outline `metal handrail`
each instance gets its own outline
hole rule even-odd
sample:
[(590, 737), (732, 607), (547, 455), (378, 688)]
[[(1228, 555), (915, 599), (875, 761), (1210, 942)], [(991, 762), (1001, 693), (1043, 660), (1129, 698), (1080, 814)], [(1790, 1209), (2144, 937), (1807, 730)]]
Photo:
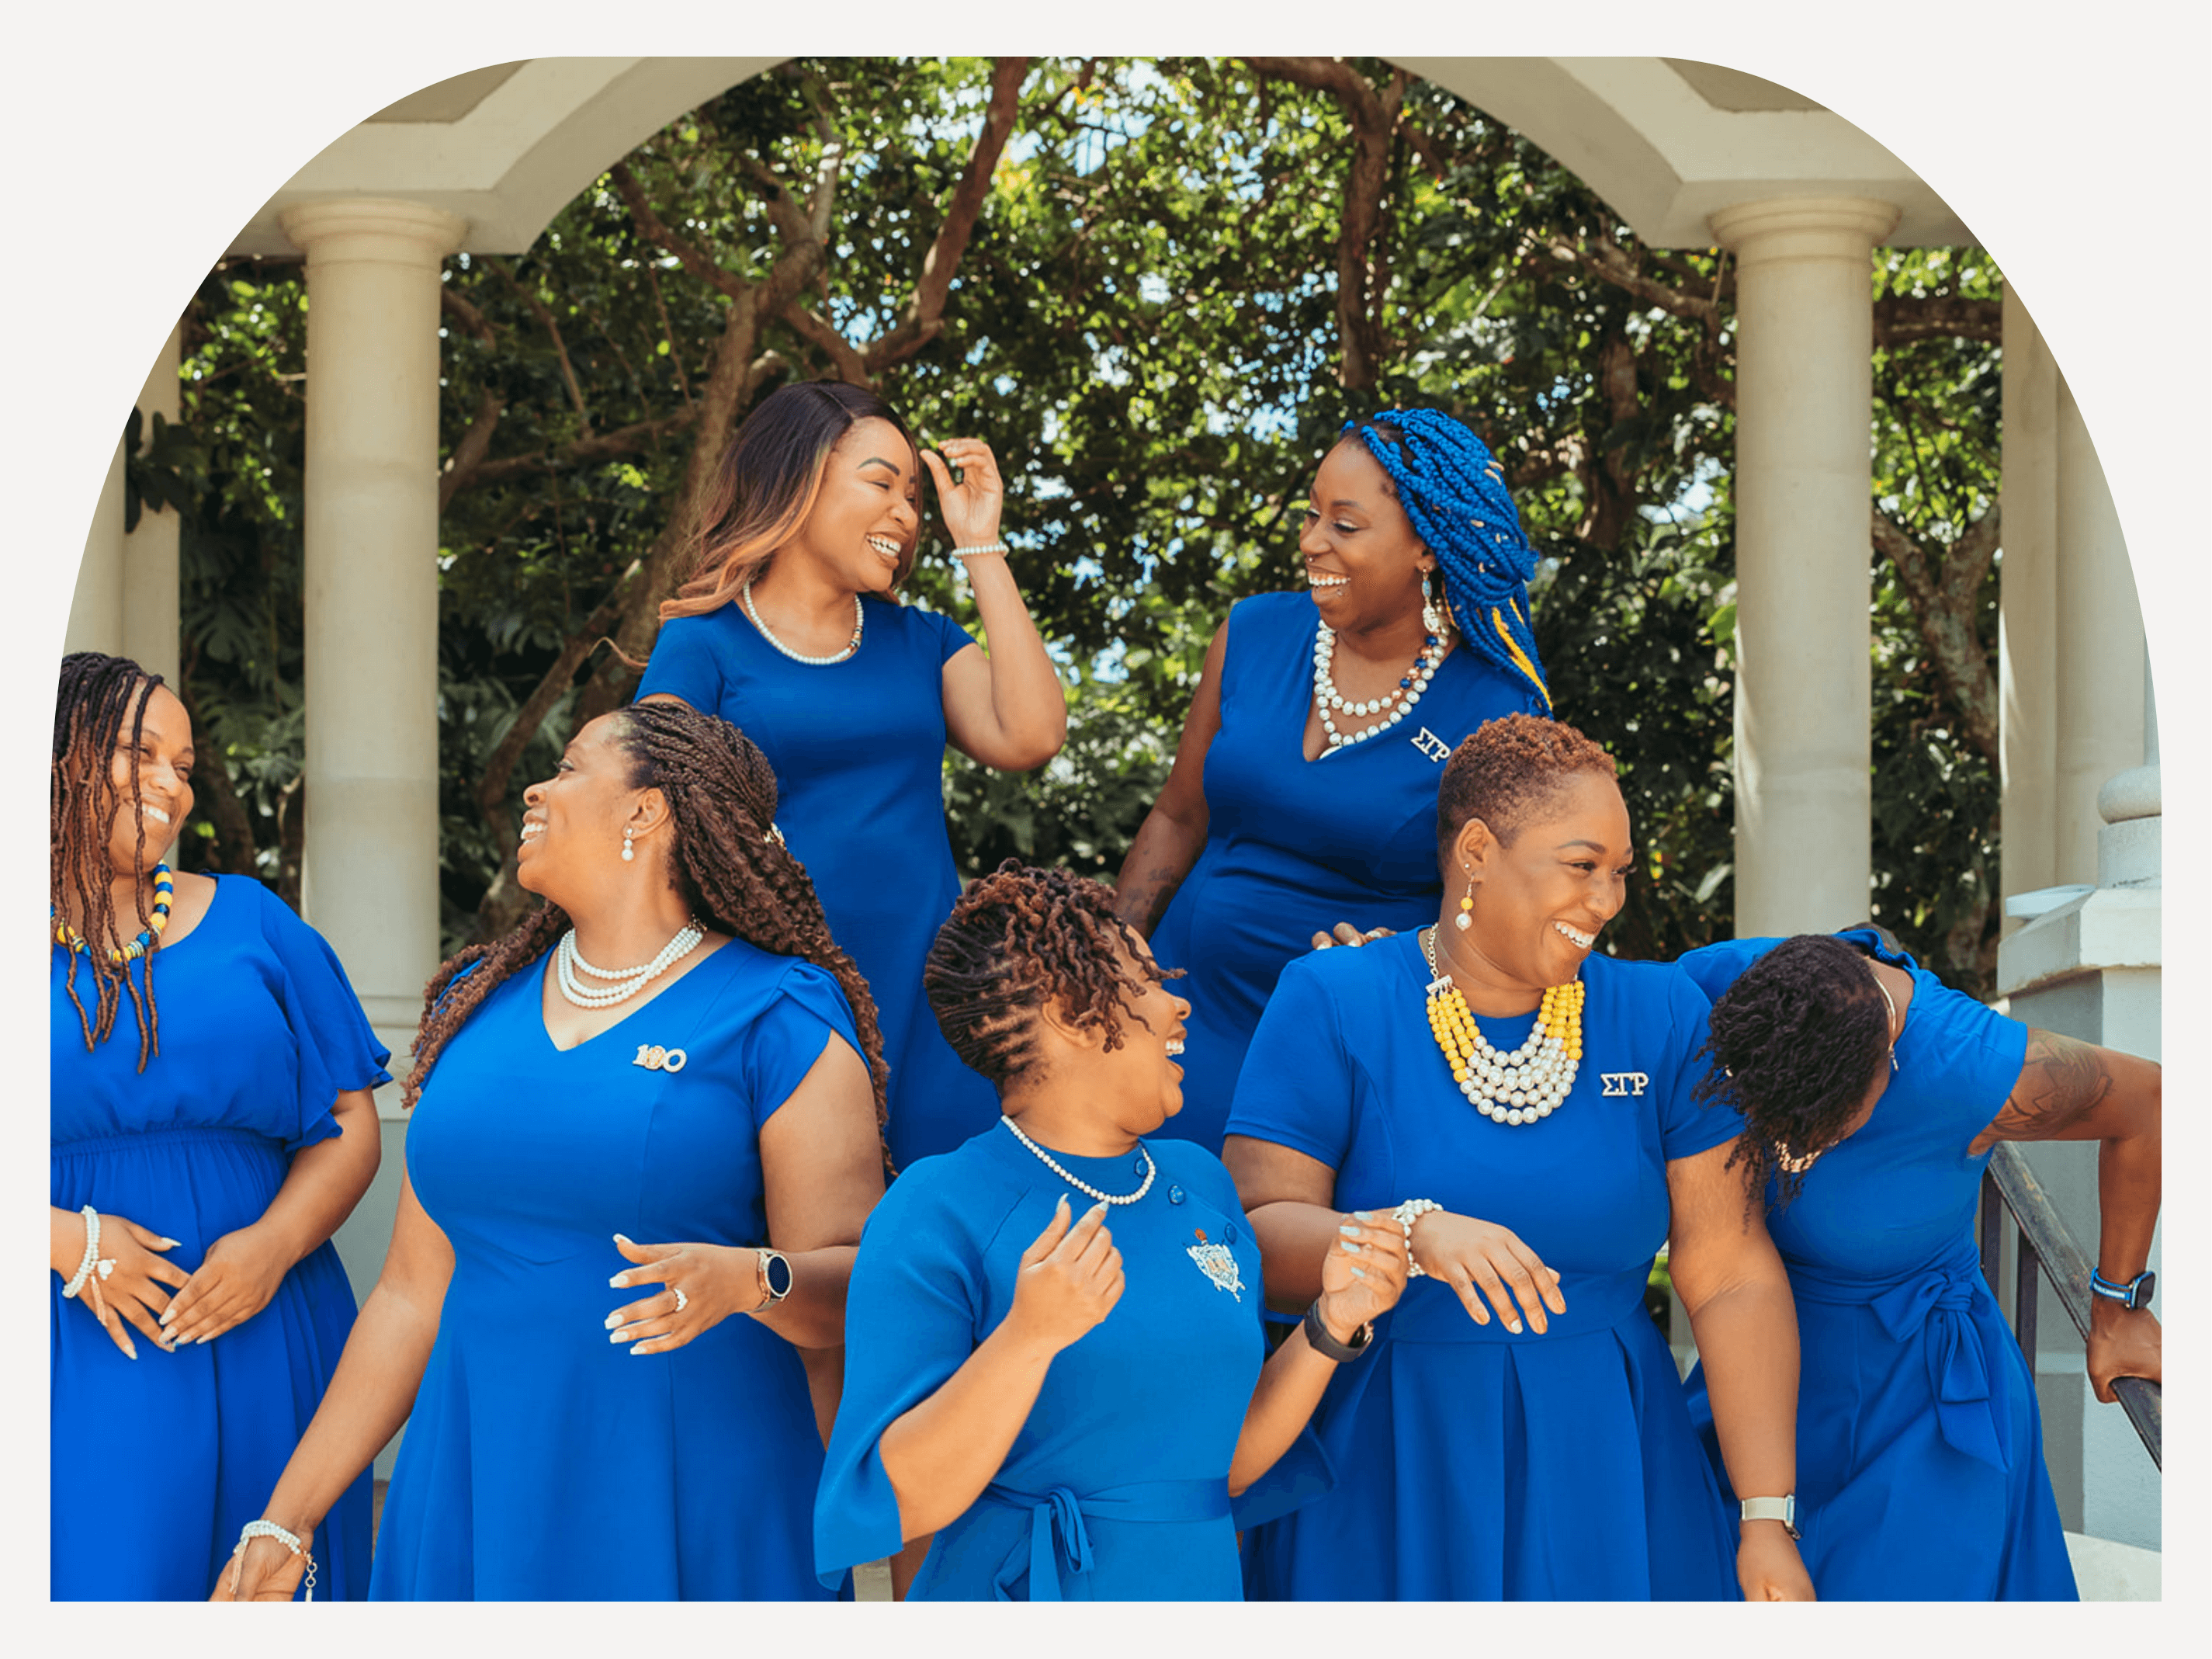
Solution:
[[(1979, 1240), (1983, 1271), (1993, 1296), (2000, 1296), (2001, 1211), (2010, 1215), (2018, 1228), (2019, 1254), (2015, 1276), (2014, 1330), (2033, 1374), (2036, 1340), (2038, 1270), (2048, 1277), (2071, 1322), (2087, 1342), (2092, 1308), (2091, 1264), (2032, 1170), (2012, 1144), (1997, 1144), (1984, 1176)], [(2135, 1376), (2115, 1379), (2114, 1392), (2155, 1465), (2162, 1469), (2162, 1392), (2160, 1383)]]

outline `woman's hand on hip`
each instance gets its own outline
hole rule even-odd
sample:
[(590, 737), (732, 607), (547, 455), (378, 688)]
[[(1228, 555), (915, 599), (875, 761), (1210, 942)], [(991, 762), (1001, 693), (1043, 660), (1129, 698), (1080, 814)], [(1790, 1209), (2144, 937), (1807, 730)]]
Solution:
[(604, 1321), (611, 1343), (629, 1343), (632, 1355), (673, 1352), (734, 1314), (750, 1313), (761, 1304), (758, 1253), (751, 1248), (697, 1243), (640, 1244), (617, 1234), (613, 1240), (621, 1254), (635, 1265), (613, 1275), (609, 1284), (618, 1290), (654, 1281), (665, 1287), (617, 1310)]
[(1396, 1304), (1408, 1279), (1409, 1262), (1403, 1231), (1389, 1214), (1356, 1211), (1340, 1221), (1337, 1237), (1325, 1255), (1322, 1275), (1321, 1315), (1324, 1322), (1340, 1340)]
[(200, 1265), (173, 1297), (160, 1318), (173, 1344), (210, 1341), (258, 1314), (270, 1302), (294, 1261), (287, 1250), (267, 1230), (258, 1224), (221, 1236), (210, 1245)]
[[(934, 482), (941, 516), (956, 547), (987, 545), (999, 538), (1004, 487), (995, 459), (988, 444), (975, 439), (953, 438), (940, 442), (936, 451), (924, 449), (920, 453)], [(948, 468), (961, 468), (962, 478), (956, 485)]]
[(102, 1212), (98, 1261), (112, 1264), (106, 1271), (88, 1273), (76, 1297), (128, 1358), (138, 1357), (125, 1324), (135, 1326), (163, 1352), (173, 1352), (173, 1342), (158, 1321), (172, 1294), (171, 1287), (185, 1285), (191, 1276), (161, 1253), (177, 1248), (178, 1242), (154, 1233), (124, 1218)]
[(1547, 1313), (1563, 1315), (1566, 1311), (1559, 1289), (1560, 1274), (1543, 1263), (1535, 1252), (1507, 1227), (1476, 1218), (1435, 1210), (1419, 1218), (1413, 1229), (1413, 1255), (1426, 1273), (1446, 1283), (1459, 1297), (1476, 1324), (1489, 1323), (1492, 1308), (1510, 1332), (1519, 1333), (1524, 1318), (1534, 1333), (1541, 1334), (1547, 1329)]
[(1103, 1222), (1109, 1206), (1101, 1202), (1073, 1222), (1070, 1201), (1063, 1194), (1048, 1225), (1022, 1254), (1013, 1301), (1005, 1322), (1015, 1335), (1055, 1353), (1071, 1345), (1107, 1317), (1125, 1287), (1121, 1256)]
[(1738, 1578), (1744, 1598), (1747, 1601), (1813, 1601), (1818, 1598), (1795, 1542), (1779, 1521), (1745, 1522), (1737, 1554)]

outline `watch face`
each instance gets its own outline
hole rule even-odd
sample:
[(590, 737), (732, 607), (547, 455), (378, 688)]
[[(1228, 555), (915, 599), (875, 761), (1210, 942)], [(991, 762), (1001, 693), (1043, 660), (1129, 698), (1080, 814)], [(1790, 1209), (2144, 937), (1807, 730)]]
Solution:
[(793, 1271), (787, 1259), (779, 1254), (767, 1253), (762, 1258), (766, 1282), (772, 1295), (779, 1300), (789, 1295), (793, 1284)]
[(2155, 1274), (2147, 1270), (2133, 1282), (2128, 1304), (2130, 1309), (2147, 1307), (2154, 1294), (2155, 1285)]

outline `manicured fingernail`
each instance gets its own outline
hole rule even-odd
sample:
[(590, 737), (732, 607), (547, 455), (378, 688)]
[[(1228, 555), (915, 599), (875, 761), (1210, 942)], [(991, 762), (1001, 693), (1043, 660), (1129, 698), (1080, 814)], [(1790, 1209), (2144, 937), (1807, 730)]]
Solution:
[(177, 1249), (181, 1242), (170, 1238), (164, 1237), (158, 1242), (162, 1249)]
[(1514, 1334), (1520, 1334), (1522, 1328), (1522, 1324), (1516, 1320), (1508, 1320), (1507, 1328), (1509, 1331)]
[(622, 1322), (619, 1313), (608, 1315), (605, 1320), (603, 1328), (609, 1330), (613, 1330), (618, 1328)]
[(612, 1234), (613, 1240), (619, 1244), (628, 1245), (632, 1242), (625, 1236), (618, 1232)]
[(1350, 1224), (1345, 1224), (1340, 1225), (1340, 1232), (1346, 1237), (1357, 1238), (1359, 1235), (1362, 1229)]
[(1367, 1212), (1354, 1212), (1352, 1213), (1357, 1220), (1363, 1222), (1371, 1222), (1374, 1218), (1373, 1215)]
[(164, 1326), (169, 1325), (176, 1316), (173, 1308), (165, 1309), (159, 1317), (158, 1322)]
[(1340, 1249), (1346, 1254), (1361, 1254), (1364, 1247), (1349, 1240), (1341, 1240)]
[(610, 1278), (609, 1285), (613, 1288), (627, 1288), (629, 1281), (625, 1274), (618, 1273)]
[(609, 1340), (611, 1343), (618, 1343), (625, 1340), (625, 1334), (617, 1329), (610, 1335)]
[(210, 1333), (194, 1339), (198, 1344), (205, 1344), (214, 1340), (214, 1334)]
[(634, 1357), (653, 1352), (650, 1348), (643, 1345), (631, 1347), (630, 1352)]
[(1366, 1276), (1363, 1268), (1354, 1265), (1350, 1270), (1352, 1276), (1356, 1279), (1364, 1280)]

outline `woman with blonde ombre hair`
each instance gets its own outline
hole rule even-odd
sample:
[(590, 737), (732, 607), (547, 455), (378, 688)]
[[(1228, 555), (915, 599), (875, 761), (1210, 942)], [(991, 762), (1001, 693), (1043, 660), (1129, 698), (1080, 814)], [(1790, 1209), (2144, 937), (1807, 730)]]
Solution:
[[(721, 463), (687, 579), (661, 607), (663, 626), (637, 695), (672, 698), (739, 725), (767, 756), (780, 783), (780, 829), (811, 873), (834, 937), (858, 963), (877, 1000), (890, 1079), (888, 1145), (896, 1164), (958, 1146), (998, 1116), (991, 1087), (957, 1060), (923, 1007), (920, 973), (935, 928), (960, 891), (943, 811), (942, 759), (947, 741), (985, 766), (1024, 771), (1049, 761), (1066, 739), (1066, 703), (1051, 662), (1012, 574), (999, 532), (1004, 487), (992, 451), (979, 439), (951, 439), (936, 453), (919, 449), (897, 415), (872, 391), (827, 380), (781, 387), (743, 422)], [(991, 655), (955, 620), (896, 599), (916, 556), (922, 466), (932, 477), (954, 556), (967, 570)]]

